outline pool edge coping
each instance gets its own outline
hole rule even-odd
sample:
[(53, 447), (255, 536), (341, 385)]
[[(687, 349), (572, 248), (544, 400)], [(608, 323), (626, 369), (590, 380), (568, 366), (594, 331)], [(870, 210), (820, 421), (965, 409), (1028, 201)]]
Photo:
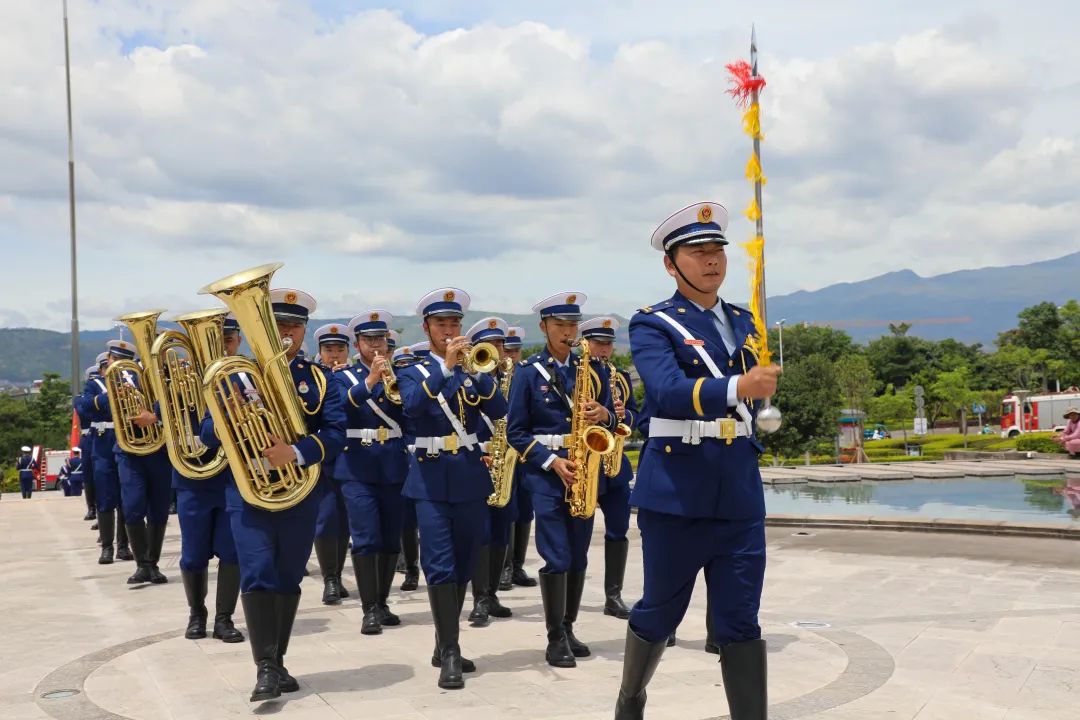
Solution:
[(1080, 526), (1072, 527), (1058, 523), (1016, 523), (1008, 521), (993, 521), (938, 518), (933, 519), (899, 516), (808, 516), (785, 514), (768, 514), (765, 525), (779, 527), (811, 527), (841, 529), (861, 529), (916, 532), (930, 532), (1027, 537), (1035, 537), (1080, 540)]

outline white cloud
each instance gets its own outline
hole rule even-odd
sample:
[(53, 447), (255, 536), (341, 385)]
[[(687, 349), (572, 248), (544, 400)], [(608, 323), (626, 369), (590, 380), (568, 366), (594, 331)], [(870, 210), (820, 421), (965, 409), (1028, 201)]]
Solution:
[[(83, 326), (102, 327), (113, 313), (147, 302), (181, 311), (206, 304), (193, 293), (209, 279), (275, 258), (287, 261), (280, 280), (313, 291), (322, 307), (344, 316), (371, 304), (407, 311), (428, 288), (450, 282), (470, 289), (478, 309), (524, 311), (538, 297), (575, 285), (595, 298), (589, 310), (626, 313), (671, 291), (646, 240), (655, 224), (686, 202), (707, 197), (724, 201), (735, 214), (734, 238), (749, 231), (739, 212), (752, 194), (741, 172), (750, 147), (726, 88), (723, 63), (745, 55), (745, 38), (721, 12), (701, 10), (694, 29), (638, 3), (601, 23), (608, 6), (477, 4), (459, 27), (441, 3), (407, 3), (408, 17), (382, 10), (321, 16), (297, 3), (145, 2), (71, 3)], [(1015, 49), (1019, 39), (1043, 32), (1046, 16), (1023, 26), (997, 4), (972, 17), (931, 13), (921, 2), (889, 28), (870, 14), (847, 14), (830, 37), (830, 17), (805, 19), (799, 33), (774, 16), (776, 46), (763, 43), (766, 211), (771, 292), (778, 293), (910, 266), (923, 273), (973, 266), (992, 258), (1041, 259), (1076, 247), (1077, 127), (1045, 112), (1080, 105), (1080, 62), (1051, 64)], [(26, 274), (13, 278), (0, 323), (23, 316), (45, 327), (66, 327), (66, 162), (62, 48), (55, 9), (29, 0), (13, 5), (0, 41), (0, 169), (0, 245), (33, 266), (48, 268), (49, 283)], [(746, 297), (740, 263), (733, 263), (728, 296)], [(1040, 240), (1026, 256), (1015, 253), (1025, 235)], [(434, 18), (446, 30), (424, 28)]]

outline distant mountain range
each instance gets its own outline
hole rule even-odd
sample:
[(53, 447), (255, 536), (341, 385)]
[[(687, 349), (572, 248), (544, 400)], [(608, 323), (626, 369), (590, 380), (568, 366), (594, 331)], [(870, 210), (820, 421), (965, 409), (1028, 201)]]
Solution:
[[(961, 341), (992, 345), (998, 333), (1015, 327), (1019, 310), (1046, 300), (1060, 304), (1072, 298), (1080, 298), (1080, 251), (1057, 259), (1024, 265), (966, 270), (925, 278), (907, 269), (856, 282), (835, 284), (815, 291), (801, 291), (769, 298), (770, 321), (785, 320), (788, 326), (803, 322), (846, 330), (856, 341), (863, 342), (889, 333), (888, 323), (911, 322), (910, 334), (929, 339), (954, 338)], [(33, 328), (0, 329), (0, 383), (26, 384), (48, 371), (68, 375), (70, 344), (69, 334)], [(117, 336), (114, 330), (80, 332), (80, 367), (86, 368), (103, 348), (106, 341)], [(525, 345), (540, 343), (536, 315), (503, 314), (501, 318), (526, 329)], [(425, 339), (415, 318), (398, 318), (404, 345)], [(470, 311), (464, 320), (465, 327), (492, 313), (484, 311)], [(622, 325), (616, 340), (626, 344), (626, 318), (619, 318)], [(312, 320), (312, 328), (327, 322), (348, 323), (346, 318)]]

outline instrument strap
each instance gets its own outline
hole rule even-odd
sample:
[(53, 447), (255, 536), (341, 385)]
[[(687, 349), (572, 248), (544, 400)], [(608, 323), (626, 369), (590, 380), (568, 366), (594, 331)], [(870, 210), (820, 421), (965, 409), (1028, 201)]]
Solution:
[(495, 432), (495, 428), (494, 424), (491, 420), (485, 413), (481, 412), (480, 414), (482, 419), (488, 427), (494, 437)]
[(573, 410), (572, 404), (563, 389), (561, 383), (561, 377), (556, 381), (543, 365), (538, 362), (534, 362), (533, 365), (541, 376), (547, 381), (556, 392), (557, 395), (561, 398), (568, 409)]
[[(455, 432), (459, 437), (462, 444), (470, 451), (474, 449), (473, 444), (469, 439), (465, 428), (461, 422), (451, 409), (441, 390), (436, 397), (440, 407), (451, 424)], [(429, 378), (430, 374), (422, 364), (416, 366), (425, 379)]]
[[(369, 397), (366, 402), (371, 409), (383, 422), (389, 429), (395, 432), (401, 432), (401, 426), (383, 411), (374, 400)], [(359, 385), (360, 381), (355, 376), (351, 369), (346, 369), (342, 371), (354, 386)]]
[(98, 385), (102, 393), (107, 393), (107, 388), (101, 379), (97, 378), (93, 378), (93, 381)]

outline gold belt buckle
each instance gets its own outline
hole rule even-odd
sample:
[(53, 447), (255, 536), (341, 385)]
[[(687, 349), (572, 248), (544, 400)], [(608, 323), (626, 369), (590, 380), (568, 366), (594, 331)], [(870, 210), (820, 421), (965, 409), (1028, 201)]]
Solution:
[(451, 452), (451, 454), (457, 454), (459, 447), (459, 437), (456, 434), (452, 435), (444, 436), (444, 450)]
[(727, 445), (731, 445), (737, 436), (737, 428), (735, 418), (721, 418), (717, 420), (719, 429), (719, 438), (725, 440)]
[(389, 438), (389, 429), (385, 427), (379, 427), (377, 430), (377, 440), (380, 444), (384, 444)]

